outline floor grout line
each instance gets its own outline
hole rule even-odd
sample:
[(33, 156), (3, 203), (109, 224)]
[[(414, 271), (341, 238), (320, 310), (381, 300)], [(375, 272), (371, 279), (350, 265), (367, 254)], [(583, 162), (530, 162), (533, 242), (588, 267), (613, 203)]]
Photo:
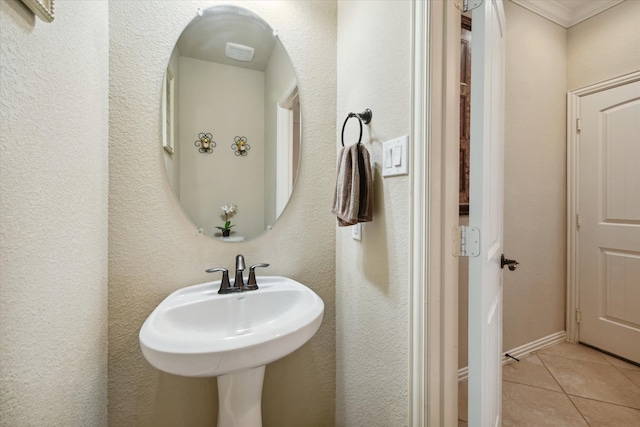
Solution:
[(568, 394), (563, 391), (561, 391), (553, 390), (535, 385), (528, 384), (523, 382), (520, 382), (512, 380), (507, 380), (503, 379), (502, 381), (504, 382), (508, 382), (514, 384), (523, 385), (529, 387), (535, 388), (537, 389), (555, 393), (567, 395)]
[[(614, 368), (624, 377), (637, 389), (640, 391), (640, 386), (639, 386), (632, 381), (622, 370), (624, 369), (631, 370), (630, 368), (623, 368), (616, 365), (611, 362), (608, 358), (604, 357), (603, 357), (609, 364), (611, 366)], [(620, 359), (617, 359), (622, 362), (626, 363), (628, 363)], [(615, 356), (607, 355), (610, 357), (614, 357)], [(598, 350), (594, 348), (594, 350), (598, 351)], [(632, 366), (636, 366), (631, 364), (630, 364)], [(602, 353), (605, 354), (607, 353)]]
[(600, 400), (588, 397), (580, 396), (572, 394), (567, 394), (568, 397), (575, 397), (581, 399), (590, 400), (590, 401), (602, 403), (608, 405), (616, 406), (622, 408), (632, 409), (633, 410), (640, 411), (640, 409), (622, 404), (618, 403), (616, 403)]
[[(532, 352), (521, 358), (521, 360), (534, 355), (540, 362), (545, 370), (550, 376), (561, 391), (521, 382), (512, 378), (506, 381), (503, 376), (501, 381), (524, 386), (530, 387), (547, 392), (552, 392), (562, 394), (567, 398), (572, 406), (587, 426), (592, 426), (587, 419), (587, 415), (582, 412), (572, 398), (588, 400), (592, 402), (597, 402), (619, 408), (629, 409), (637, 411), (640, 409), (624, 404), (607, 401), (596, 398), (581, 396), (569, 393), (558, 379), (549, 368), (541, 356), (540, 352)], [(595, 349), (590, 349), (596, 352), (605, 363), (599, 363), (595, 361), (582, 359), (573, 357), (569, 357), (565, 354), (542, 354), (542, 356), (553, 356), (568, 360), (601, 365), (612, 367), (631, 384), (635, 389), (640, 389), (640, 387), (631, 380), (623, 371), (624, 368), (613, 364), (609, 359), (605, 357)], [(468, 421), (464, 420), (458, 416), (458, 421), (464, 423), (468, 423)], [(463, 383), (469, 381), (460, 381)], [(580, 346), (582, 344), (574, 344)], [(502, 397), (504, 400), (504, 392)], [(588, 346), (582, 346), (588, 348)]]
[(548, 367), (544, 360), (540, 357), (538, 355), (538, 358), (541, 362), (543, 366), (549, 374), (558, 385), (564, 394), (568, 396), (567, 392), (560, 382)]
[[(553, 378), (563, 391), (564, 394), (568, 396), (573, 396), (579, 398), (588, 399), (592, 401), (601, 402), (601, 403), (614, 405), (621, 407), (638, 410), (640, 409), (618, 403), (607, 401), (579, 395), (569, 394), (547, 366), (542, 358), (538, 357), (547, 371)], [(606, 366), (612, 367), (633, 387), (640, 390), (640, 388), (623, 373), (619, 367), (615, 365), (602, 354), (607, 354), (599, 351), (598, 349), (587, 346), (582, 347), (588, 348), (596, 352), (606, 362)], [(584, 363), (591, 363), (598, 364), (597, 362), (566, 357), (558, 355), (549, 355), (577, 361)], [(583, 345), (578, 343), (578, 347)], [(583, 415), (582, 414), (577, 407), (575, 408)]]
[(583, 413), (579, 409), (566, 391), (562, 385), (550, 370), (542, 358), (537, 354), (535, 355), (541, 363), (544, 368), (547, 372), (560, 388), (562, 390), (561, 394), (562, 394), (568, 399), (570, 403), (576, 410), (580, 416), (585, 422), (588, 426), (592, 426), (588, 421)]

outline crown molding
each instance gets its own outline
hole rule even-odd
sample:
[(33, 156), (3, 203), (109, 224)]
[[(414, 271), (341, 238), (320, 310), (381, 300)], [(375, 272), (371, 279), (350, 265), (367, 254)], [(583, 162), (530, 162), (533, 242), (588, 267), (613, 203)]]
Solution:
[(625, 0), (510, 0), (513, 2), (565, 28), (569, 28), (603, 11), (620, 3)]

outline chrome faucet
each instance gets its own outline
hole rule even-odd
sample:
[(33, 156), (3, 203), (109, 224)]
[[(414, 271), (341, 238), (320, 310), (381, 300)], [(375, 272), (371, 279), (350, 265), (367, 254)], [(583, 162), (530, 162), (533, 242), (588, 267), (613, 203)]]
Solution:
[(226, 268), (218, 267), (206, 270), (207, 273), (222, 272), (223, 274), (220, 288), (218, 292), (220, 294), (239, 292), (253, 290), (257, 290), (258, 288), (255, 275), (255, 268), (262, 267), (268, 267), (270, 264), (261, 263), (250, 266), (250, 272), (247, 284), (244, 283), (243, 272), (246, 268), (244, 257), (241, 253), (236, 256), (236, 268), (234, 284), (230, 284), (228, 271)]

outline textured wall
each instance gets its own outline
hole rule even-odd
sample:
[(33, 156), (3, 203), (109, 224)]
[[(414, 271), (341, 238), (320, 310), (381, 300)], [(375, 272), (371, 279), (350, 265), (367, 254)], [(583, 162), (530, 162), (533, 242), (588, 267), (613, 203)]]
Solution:
[(108, 13), (106, 3), (56, 1), (55, 22), (46, 23), (38, 19), (18, 0), (0, 1), (0, 388), (0, 426), (105, 426), (107, 422), (107, 223), (108, 150)]
[(109, 425), (164, 426), (214, 426), (217, 412), (216, 379), (186, 378), (165, 374), (151, 367), (143, 358), (138, 343), (139, 328), (152, 309), (174, 289), (213, 279), (203, 271), (214, 266), (233, 268), (234, 256), (242, 252), (249, 263), (268, 262), (272, 264), (265, 274), (290, 276), (314, 289), (325, 301), (325, 316), (321, 328), (312, 340), (293, 354), (267, 367), (263, 395), (264, 427), (330, 426), (334, 424), (335, 402), (335, 221), (330, 214), (335, 165), (336, 94), (336, 3), (322, 1), (238, 2), (258, 13), (277, 29), (299, 77), (302, 103), (303, 139), (301, 166), (297, 186), (287, 209), (271, 231), (252, 241), (240, 243), (223, 243), (199, 234), (181, 210), (172, 193), (162, 163), (160, 128), (160, 98), (163, 73), (177, 37), (196, 12), (196, 8), (216, 4), (212, 2), (156, 1), (134, 2), (110, 1), (109, 6), (110, 38), (110, 97), (109, 317)]
[(640, 1), (634, 0), (627, 0), (595, 16), (572, 27), (568, 31), (567, 46), (568, 52), (567, 89), (573, 90), (616, 77), (640, 70)]
[[(376, 165), (374, 176), (374, 222), (363, 224), (362, 242), (351, 239), (351, 227), (338, 228), (336, 240), (336, 347), (337, 390), (336, 425), (341, 426), (402, 426), (408, 424), (408, 388), (409, 262), (408, 258), (410, 205), (409, 176), (402, 176), (382, 179), (380, 171), (382, 142), (407, 134), (410, 130), (410, 41), (411, 1), (387, 1), (361, 2), (343, 1), (338, 5), (338, 138), (344, 120), (349, 112), (360, 112), (367, 108), (373, 110), (373, 120), (364, 132), (363, 140)], [(357, 141), (358, 121), (351, 119), (345, 132), (346, 146)]]

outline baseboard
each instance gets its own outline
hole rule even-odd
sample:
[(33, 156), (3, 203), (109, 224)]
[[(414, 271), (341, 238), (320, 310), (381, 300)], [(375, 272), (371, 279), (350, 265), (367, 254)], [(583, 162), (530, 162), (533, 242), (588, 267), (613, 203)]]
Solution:
[[(504, 355), (508, 353), (509, 355), (519, 359), (528, 355), (533, 352), (542, 350), (543, 349), (566, 340), (566, 331), (562, 331), (555, 333), (539, 339), (523, 345), (507, 351), (503, 354), (502, 361), (502, 365), (514, 360)], [(458, 381), (465, 381), (468, 377), (468, 366), (458, 369)]]

